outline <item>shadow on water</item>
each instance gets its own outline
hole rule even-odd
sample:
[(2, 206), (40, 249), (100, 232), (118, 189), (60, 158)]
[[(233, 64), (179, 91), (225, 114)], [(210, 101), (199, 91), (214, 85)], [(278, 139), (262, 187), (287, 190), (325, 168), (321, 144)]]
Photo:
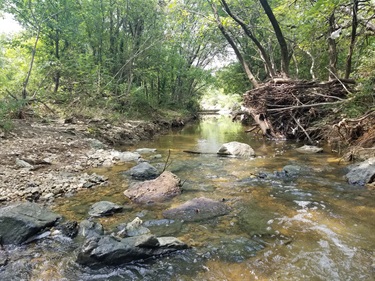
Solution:
[[(336, 155), (329, 153), (328, 147), (323, 154), (305, 155), (297, 153), (294, 149), (302, 145), (290, 142), (270, 142), (246, 133), (240, 124), (234, 123), (227, 117), (211, 117), (187, 126), (182, 131), (172, 132), (153, 141), (140, 143), (129, 150), (144, 147), (157, 148), (156, 153), (142, 155), (161, 171), (169, 155), (169, 169), (184, 182), (182, 195), (164, 203), (147, 206), (133, 205), (122, 193), (129, 187), (129, 180), (121, 174), (136, 163), (94, 170), (108, 176), (111, 182), (109, 186), (83, 191), (73, 197), (60, 200), (54, 209), (68, 219), (81, 221), (86, 218), (90, 205), (98, 201), (106, 200), (127, 206), (126, 211), (113, 216), (97, 219), (109, 232), (118, 224), (131, 221), (137, 216), (144, 221), (162, 219), (162, 211), (197, 197), (204, 197), (223, 201), (232, 208), (228, 215), (200, 222), (184, 222), (169, 230), (153, 228), (156, 235), (173, 235), (192, 246), (192, 248), (166, 256), (113, 268), (105, 268), (98, 270), (82, 268), (74, 263), (74, 252), (68, 243), (61, 246), (58, 241), (50, 241), (51, 245), (36, 245), (40, 253), (33, 265), (31, 280), (65, 280), (374, 280), (375, 262), (374, 258), (375, 242), (375, 214), (374, 191), (349, 187), (343, 179), (343, 168)], [(227, 158), (219, 157), (214, 154), (222, 144), (231, 141), (238, 141), (250, 144), (258, 155), (253, 159)], [(277, 176), (285, 165), (299, 165), (300, 174), (288, 178)], [(201, 151), (209, 154), (187, 154), (184, 150)], [(259, 178), (263, 172), (269, 176)], [(45, 258), (41, 263), (38, 258)]]

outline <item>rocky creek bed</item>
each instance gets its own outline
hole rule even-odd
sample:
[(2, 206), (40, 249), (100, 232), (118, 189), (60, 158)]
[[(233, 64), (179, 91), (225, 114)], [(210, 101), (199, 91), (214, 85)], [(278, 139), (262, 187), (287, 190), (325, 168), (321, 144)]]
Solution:
[[(22, 249), (29, 256), (35, 256), (35, 250), (27, 246), (34, 243), (59, 249), (69, 245), (69, 251), (75, 252), (75, 261), (81, 265), (95, 268), (120, 264), (167, 254), (181, 250), (190, 249), (189, 245), (172, 236), (160, 237), (153, 234), (153, 226), (166, 228), (182, 221), (199, 221), (225, 215), (233, 210), (225, 203), (202, 197), (191, 200), (163, 212), (164, 219), (144, 222), (137, 218), (114, 229), (105, 229), (91, 218), (96, 217), (109, 216), (116, 212), (121, 212), (123, 207), (106, 201), (93, 205), (87, 215), (87, 219), (80, 222), (66, 221), (61, 215), (50, 212), (46, 207), (58, 197), (67, 196), (80, 190), (108, 184), (108, 179), (101, 175), (86, 172), (93, 167), (109, 167), (121, 162), (134, 162), (134, 166), (126, 175), (141, 181), (123, 193), (135, 203), (147, 204), (151, 202), (167, 200), (180, 194), (181, 181), (167, 171), (160, 174), (154, 167), (143, 161), (141, 150), (121, 151), (114, 149), (115, 145), (131, 145), (140, 140), (149, 138), (165, 129), (171, 128), (174, 124), (161, 122), (155, 123), (130, 122), (120, 127), (101, 121), (97, 124), (57, 122), (52, 124), (30, 123), (17, 123), (14, 131), (8, 135), (1, 137), (0, 165), (0, 199), (2, 205), (0, 209), (1, 241), (5, 246), (0, 248), (0, 267), (3, 266), (2, 275), (14, 279), (19, 271), (29, 275), (28, 270), (17, 268), (17, 260), (29, 261), (29, 257), (24, 256), (20, 260), (18, 249)], [(371, 158), (363, 162), (348, 167), (347, 183), (373, 189), (375, 176), (375, 159)], [(296, 165), (287, 165), (280, 171), (272, 173), (259, 173), (250, 181), (266, 181), (270, 179), (298, 177), (304, 167)], [(249, 157), (257, 155), (252, 148), (242, 143), (230, 142), (222, 146), (219, 150), (220, 154), (234, 154)], [(252, 246), (247, 255), (252, 256), (257, 251), (264, 248), (264, 244), (251, 240), (243, 242)], [(299, 147), (300, 153), (319, 153), (322, 149), (312, 146)], [(154, 190), (159, 192), (155, 195), (149, 193)], [(72, 240), (75, 236), (80, 238)]]
[(68, 120), (58, 120), (49, 124), (37, 122), (27, 122), (23, 120), (14, 120), (14, 130), (7, 134), (0, 132), (0, 202), (5, 202), (22, 200), (35, 201), (52, 201), (56, 198), (64, 195), (73, 193), (83, 188), (90, 188), (97, 185), (103, 185), (107, 183), (108, 179), (99, 175), (86, 173), (86, 169), (103, 166), (109, 166), (124, 161), (135, 161), (142, 156), (131, 153), (117, 151), (111, 147), (122, 145), (131, 145), (141, 140), (150, 139), (155, 135), (171, 128), (180, 126), (184, 124), (182, 120), (149, 122), (139, 121), (130, 121), (117, 126), (111, 124), (103, 120), (92, 120), (83, 122)]

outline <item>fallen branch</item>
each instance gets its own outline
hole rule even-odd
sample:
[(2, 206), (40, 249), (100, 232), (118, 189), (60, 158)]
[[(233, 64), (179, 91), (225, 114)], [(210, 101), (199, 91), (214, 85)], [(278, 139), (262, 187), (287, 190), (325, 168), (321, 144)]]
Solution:
[(268, 109), (267, 108), (267, 112), (273, 112), (287, 110), (294, 109), (305, 108), (309, 108), (319, 106), (330, 105), (334, 105), (342, 103), (350, 100), (350, 98), (345, 100), (334, 102), (326, 102), (311, 104), (306, 104), (295, 106), (291, 106), (282, 108)]

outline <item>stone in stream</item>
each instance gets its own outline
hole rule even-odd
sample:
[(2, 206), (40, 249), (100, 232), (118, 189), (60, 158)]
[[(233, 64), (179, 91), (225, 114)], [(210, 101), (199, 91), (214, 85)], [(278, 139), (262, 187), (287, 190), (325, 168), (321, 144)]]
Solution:
[(218, 151), (217, 154), (222, 155), (232, 156), (249, 157), (254, 157), (255, 153), (253, 149), (250, 145), (243, 143), (242, 143), (235, 141), (231, 141), (233, 142), (225, 143), (223, 144)]
[(136, 153), (143, 154), (155, 153), (158, 150), (154, 148), (139, 148), (135, 150)]
[(150, 234), (150, 230), (142, 225), (142, 220), (138, 217), (137, 216), (134, 220), (126, 224), (119, 225), (117, 228), (120, 230), (116, 235), (121, 238), (128, 237), (140, 236), (141, 235)]
[(80, 223), (79, 228), (78, 235), (81, 236), (86, 237), (84, 238), (98, 237), (104, 234), (104, 230), (103, 226), (99, 223), (87, 220), (84, 220)]
[(298, 148), (295, 150), (301, 153), (308, 154), (312, 154), (316, 153), (323, 152), (323, 148), (322, 148), (315, 146), (308, 145), (304, 145), (304, 146)]
[(48, 227), (52, 227), (61, 217), (61, 216), (35, 203), (26, 202), (24, 203), (17, 203), (0, 209), (0, 235), (3, 244), (21, 244)]
[(190, 221), (198, 221), (212, 218), (228, 214), (230, 212), (230, 208), (226, 204), (207, 198), (202, 197), (200, 198), (195, 198), (191, 200), (186, 202), (178, 207), (166, 210), (163, 212), (163, 216), (168, 219)]
[(368, 160), (355, 164), (351, 165), (347, 167), (349, 171), (345, 176), (345, 177), (349, 184), (356, 185), (364, 185), (375, 181), (375, 157), (372, 158), (369, 158)]
[(76, 260), (79, 264), (91, 267), (101, 267), (111, 265), (118, 265), (136, 261), (137, 260), (144, 259), (169, 253), (179, 250), (189, 248), (186, 244), (174, 237), (168, 237), (158, 238), (153, 235), (142, 235), (134, 237), (120, 238), (107, 235), (106, 236), (96, 237), (91, 237), (85, 241), (79, 252)]
[(150, 180), (139, 183), (136, 183), (129, 187), (124, 193), (124, 195), (133, 201), (137, 203), (141, 203), (145, 204), (157, 202), (161, 202), (176, 196), (181, 193), (181, 188), (180, 179), (175, 175), (168, 171), (164, 171), (160, 176), (153, 180)]
[(112, 215), (117, 212), (121, 212), (123, 208), (123, 207), (117, 204), (107, 201), (101, 201), (96, 203), (91, 206), (89, 212), (88, 212), (90, 216), (95, 217), (99, 217)]
[(158, 171), (155, 167), (150, 164), (146, 162), (142, 162), (137, 165), (133, 167), (128, 171), (123, 174), (129, 174), (133, 179), (140, 180), (149, 180), (157, 178), (159, 176), (159, 172)]

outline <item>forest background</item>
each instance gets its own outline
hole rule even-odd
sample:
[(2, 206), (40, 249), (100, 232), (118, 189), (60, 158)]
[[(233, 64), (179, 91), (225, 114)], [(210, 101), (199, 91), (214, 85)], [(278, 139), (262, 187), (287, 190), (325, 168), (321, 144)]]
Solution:
[(203, 97), (207, 104), (214, 106), (221, 100), (220, 96), (227, 95), (230, 101), (225, 100), (222, 105), (232, 109), (239, 107), (243, 93), (277, 78), (312, 81), (325, 81), (341, 78), (356, 81), (355, 91), (350, 91), (344, 102), (334, 105), (335, 114), (341, 118), (355, 118), (373, 110), (375, 95), (375, 2), (371, 0), (226, 0), (78, 0), (0, 0), (0, 12), (13, 15), (22, 27), (22, 31), (14, 34), (2, 34), (0, 38), (0, 125), (3, 130), (11, 130), (13, 118), (21, 118), (54, 116), (103, 117), (118, 120), (125, 118), (155, 119), (163, 116), (179, 114), (186, 115), (199, 111)]

